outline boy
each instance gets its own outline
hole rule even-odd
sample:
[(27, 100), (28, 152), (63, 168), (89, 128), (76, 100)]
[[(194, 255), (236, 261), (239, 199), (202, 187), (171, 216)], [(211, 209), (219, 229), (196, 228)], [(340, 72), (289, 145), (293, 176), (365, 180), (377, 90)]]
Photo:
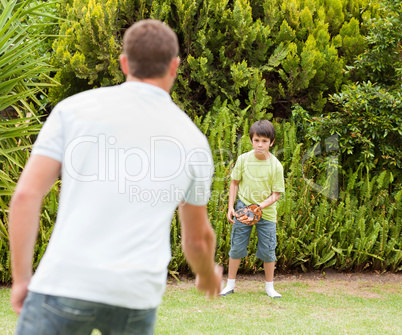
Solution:
[[(250, 127), (249, 135), (254, 150), (241, 155), (238, 159), (231, 175), (232, 180), (229, 191), (229, 203), (227, 217), (230, 222), (234, 223), (231, 235), (231, 248), (230, 252), (228, 280), (226, 287), (221, 291), (220, 296), (226, 296), (234, 292), (236, 274), (242, 258), (247, 256), (247, 249), (252, 227), (233, 219), (235, 211), (253, 203), (260, 205), (262, 209), (262, 218), (255, 224), (258, 236), (258, 244), (256, 256), (264, 261), (264, 266), (266, 282), (266, 293), (273, 298), (281, 298), (280, 294), (276, 292), (273, 286), (273, 282), (275, 263), (276, 229), (277, 214), (276, 209), (276, 203), (284, 189), (283, 167), (276, 157), (268, 151), (275, 141), (275, 127), (267, 120), (261, 120), (256, 122)], [(239, 198), (235, 210), (234, 203), (238, 193)]]

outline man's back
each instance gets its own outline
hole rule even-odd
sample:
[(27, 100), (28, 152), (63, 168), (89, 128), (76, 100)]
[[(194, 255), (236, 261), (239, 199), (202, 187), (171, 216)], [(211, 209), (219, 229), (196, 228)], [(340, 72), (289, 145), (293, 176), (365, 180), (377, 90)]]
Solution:
[[(167, 266), (170, 260), (170, 218), (181, 200), (197, 205), (207, 202), (212, 163), (206, 139), (190, 120), (172, 101), (168, 93), (154, 86), (136, 82), (127, 82), (122, 85), (85, 92), (72, 97), (59, 104), (52, 113), (34, 147), (33, 154), (47, 155), (62, 162), (62, 190), (57, 222), (47, 251), (28, 289), (38, 293), (59, 295), (133, 308), (150, 308), (158, 305), (165, 286)], [(189, 187), (194, 181), (194, 177), (198, 178), (198, 194), (188, 194)], [(208, 165), (194, 167), (197, 160)], [(192, 172), (194, 168), (201, 169), (202, 174)]]

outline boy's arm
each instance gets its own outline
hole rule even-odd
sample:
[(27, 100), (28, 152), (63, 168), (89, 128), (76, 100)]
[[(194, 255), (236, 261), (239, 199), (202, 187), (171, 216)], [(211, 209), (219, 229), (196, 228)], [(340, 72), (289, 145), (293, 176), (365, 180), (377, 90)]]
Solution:
[(270, 206), (277, 201), (280, 197), (281, 193), (279, 192), (273, 192), (269, 197), (260, 204), (261, 209), (263, 209)]
[(9, 228), (11, 255), (13, 286), (12, 284), (11, 304), (18, 315), (20, 312), (27, 293), (27, 288), (32, 275), (32, 262), (35, 242), (39, 225), (39, 217), (43, 198), (58, 177), (61, 169), (61, 163), (53, 159), (39, 155), (33, 155), (29, 160), (21, 175), (14, 193), (10, 204), (9, 221)]
[(209, 222), (206, 206), (197, 206), (186, 203), (182, 203), (179, 207), (179, 214), (182, 231), (182, 246), (185, 257), (196, 275), (196, 287), (200, 290), (206, 292), (208, 297), (216, 297), (220, 291), (223, 269), (215, 264), (215, 234)]
[(235, 214), (234, 204), (238, 191), (240, 180), (236, 180), (232, 179), (229, 190), (229, 197), (228, 210), (227, 217), (230, 222), (232, 223), (236, 222), (233, 220), (234, 212)]

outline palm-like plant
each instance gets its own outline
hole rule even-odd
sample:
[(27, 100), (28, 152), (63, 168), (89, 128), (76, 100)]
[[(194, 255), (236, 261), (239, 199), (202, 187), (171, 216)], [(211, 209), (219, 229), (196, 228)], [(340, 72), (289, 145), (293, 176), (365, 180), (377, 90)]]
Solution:
[[(46, 24), (41, 24), (41, 30), (31, 21), (36, 17), (41, 16), (54, 17), (50, 14), (47, 14), (43, 11), (52, 3), (48, 2), (43, 3), (32, 0), (26, 0), (22, 2), (17, 0), (0, 0), (0, 102), (0, 112), (11, 106), (18, 113), (20, 117), (25, 116), (20, 112), (24, 110), (35, 115), (36, 108), (28, 102), (32, 101), (37, 106), (43, 107), (40, 101), (36, 98), (36, 94), (44, 87), (57, 84), (47, 75), (52, 69), (48, 61), (49, 56), (37, 54), (38, 47), (46, 37), (39, 35), (40, 31), (45, 29)], [(34, 36), (29, 31), (36, 27)]]
[[(35, 24), (35, 18), (42, 16), (53, 17), (44, 11), (50, 2), (41, 3), (35, 0), (26, 0), (22, 2), (18, 0), (0, 0), (0, 111), (3, 115), (0, 120), (0, 196), (10, 195), (20, 170), (25, 164), (27, 156), (26, 152), (32, 144), (32, 136), (38, 132), (41, 127), (38, 116), (38, 110), (45, 107), (37, 97), (38, 93), (44, 93), (43, 89), (56, 84), (48, 75), (50, 71), (54, 70), (49, 64), (49, 55), (42, 55), (38, 54), (39, 47), (46, 37), (39, 34), (47, 25), (42, 23), (39, 30)], [(34, 34), (30, 33), (30, 29), (36, 32)]]
[(8, 267), (7, 263), (8, 243), (7, 225), (8, 203), (13, 192), (20, 174), (29, 156), (29, 150), (33, 144), (34, 136), (39, 132), (41, 125), (39, 111), (45, 107), (38, 95), (46, 96), (45, 89), (50, 86), (58, 84), (48, 76), (53, 69), (49, 64), (49, 55), (39, 53), (40, 47), (46, 37), (40, 33), (52, 22), (46, 23), (40, 22), (38, 18), (43, 17), (54, 17), (45, 11), (52, 2), (42, 2), (35, 0), (0, 0), (0, 137), (0, 258), (3, 262), (0, 262), (0, 281), (7, 280)]

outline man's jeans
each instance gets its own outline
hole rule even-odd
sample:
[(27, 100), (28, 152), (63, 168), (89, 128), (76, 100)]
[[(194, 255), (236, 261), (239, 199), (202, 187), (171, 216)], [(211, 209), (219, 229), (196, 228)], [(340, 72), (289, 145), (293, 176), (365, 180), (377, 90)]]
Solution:
[(142, 310), (136, 310), (120, 307), (74, 299), (41, 294), (29, 292), (24, 304), (22, 312), (18, 321), (16, 335), (53, 335), (57, 334), (64, 335), (90, 335), (93, 329), (98, 329), (104, 335), (113, 335), (117, 334), (126, 335), (130, 334), (147, 335), (153, 335), (156, 318), (156, 309)]

